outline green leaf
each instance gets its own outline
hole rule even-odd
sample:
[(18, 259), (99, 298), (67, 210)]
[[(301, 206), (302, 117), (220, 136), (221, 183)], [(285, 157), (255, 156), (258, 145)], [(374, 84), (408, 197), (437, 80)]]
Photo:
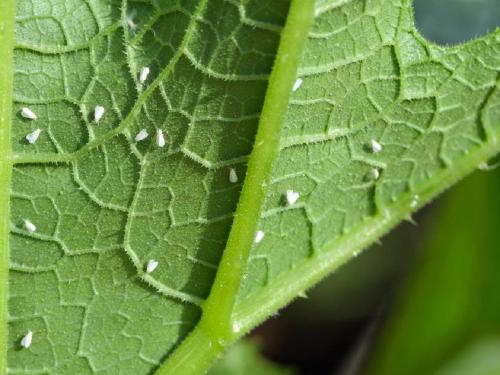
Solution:
[(208, 375), (252, 375), (256, 374), (263, 375), (291, 375), (295, 373), (293, 370), (276, 364), (262, 357), (259, 351), (257, 343), (250, 341), (241, 341), (232, 346), (223, 356), (220, 360), (218, 360), (208, 373)]
[[(227, 236), (245, 172), (245, 160), (250, 152), (270, 70), (288, 4), (284, 1), (265, 5), (219, 1), (131, 2), (17, 1), (13, 74), (11, 151), (5, 146), (2, 151), (4, 174), (12, 169), (12, 183), (2, 179), (2, 196), (10, 196), (10, 220), (1, 227), (10, 231), (10, 262), (3, 260), (3, 273), (9, 265), (8, 338), (3, 324), (3, 340), (7, 345), (8, 372), (90, 373), (123, 372), (134, 374), (151, 373), (198, 322), (202, 301), (207, 297)], [(21, 349), (20, 340), (30, 330), (34, 337), (29, 349)], [(161, 149), (155, 141), (156, 129), (163, 129), (167, 145)], [(34, 122), (19, 115), (22, 107), (29, 107), (38, 117)], [(38, 127), (43, 131), (33, 145), (24, 137)], [(229, 166), (237, 169), (239, 183), (228, 182)], [(106, 108), (101, 121), (94, 121), (94, 110), (97, 105)], [(138, 80), (142, 66), (152, 71), (143, 85)], [(159, 262), (157, 269), (148, 274), (144, 269), (151, 258)], [(150, 137), (136, 143), (135, 136), (145, 128)], [(29, 219), (37, 228), (31, 234), (23, 222)], [(13, 22), (12, 12), (1, 12), (2, 18)], [(8, 119), (1, 124), (5, 132), (11, 127)], [(10, 10), (14, 1), (6, 1), (1, 6)], [(4, 242), (1, 254), (7, 254), (8, 245)], [(6, 276), (2, 277), (2, 291), (7, 286)], [(1, 87), (4, 96), (10, 94), (6, 86)]]
[[(253, 249), (233, 318), (243, 327), (250, 327), (353, 256), (423, 204), (497, 153), (499, 148), (500, 118), (499, 105), (500, 31), (459, 47), (445, 48), (430, 44), (415, 31), (410, 2), (370, 1), (349, 1), (318, 4), (315, 21), (306, 44), (298, 75), (304, 80), (300, 89), (292, 94), (283, 129), (279, 156), (272, 173), (270, 189), (258, 227), (267, 233), (267, 239)], [(288, 188), (300, 193), (299, 202), (291, 207), (284, 206), (281, 199)], [(381, 152), (374, 152), (370, 145), (373, 139), (382, 146)], [(379, 179), (372, 178), (373, 169), (380, 173)]]
[[(406, 216), (499, 151), (500, 115), (500, 32), (457, 48), (447, 49), (428, 44), (415, 32), (409, 0), (293, 0), (288, 12), (288, 1), (232, 0), (134, 1), (18, 0), (14, 36), (14, 0), (3, 0), (0, 7), (0, 52), (4, 66), (0, 75), (0, 218), (0, 291), (0, 341), (8, 343), (0, 354), (0, 364), (11, 373), (151, 373), (164, 362), (158, 373), (203, 373), (224, 348), (397, 224)], [(283, 193), (289, 189), (300, 194), (297, 203), (286, 206)], [(20, 339), (30, 329), (34, 340), (28, 349), (20, 349)], [(39, 118), (35, 121), (20, 117), (21, 107), (29, 107)], [(157, 129), (163, 129), (167, 144), (161, 149), (154, 140)], [(39, 127), (42, 131), (38, 140), (30, 145), (24, 137)], [(152, 70), (144, 85), (137, 80), (143, 66)], [(93, 110), (100, 104), (106, 110), (96, 125)], [(145, 273), (146, 263), (154, 258), (159, 266), (151, 273)], [(134, 138), (144, 128), (150, 136), (137, 143)], [(368, 147), (373, 139), (383, 147), (377, 154)], [(256, 230), (266, 233), (261, 243), (253, 244)], [(297, 74), (304, 83), (290, 96)], [(31, 234), (23, 220), (30, 220), (37, 228)], [(229, 178), (233, 167), (239, 180)]]

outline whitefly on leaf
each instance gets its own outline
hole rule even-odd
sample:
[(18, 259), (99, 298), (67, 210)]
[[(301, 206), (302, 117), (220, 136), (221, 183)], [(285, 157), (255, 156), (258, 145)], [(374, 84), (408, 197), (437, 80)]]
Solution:
[(105, 108), (103, 106), (99, 105), (98, 104), (95, 108), (94, 113), (94, 121), (97, 123), (99, 123), (103, 116), (105, 112)]
[(25, 228), (29, 233), (33, 233), (36, 232), (37, 228), (36, 227), (30, 220), (26, 219), (25, 218), (24, 223)]
[(22, 338), (20, 342), (21, 346), (24, 348), (28, 348), (31, 346), (33, 337), (33, 333), (30, 329)]
[(22, 117), (27, 118), (25, 119), (35, 120), (37, 119), (37, 115), (31, 109), (27, 107), (23, 107), (21, 110), (21, 113)]
[(30, 133), (25, 137), (28, 142), (28, 143), (33, 144), (37, 141), (42, 131), (41, 129), (36, 129)]

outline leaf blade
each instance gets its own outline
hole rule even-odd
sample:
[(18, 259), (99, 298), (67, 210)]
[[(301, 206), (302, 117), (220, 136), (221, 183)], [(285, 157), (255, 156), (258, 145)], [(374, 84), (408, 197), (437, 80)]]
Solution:
[[(139, 18), (113, 3), (98, 10), (110, 16), (88, 24), (82, 33), (90, 42), (81, 43), (78, 33), (61, 34), (61, 41), (28, 53), (25, 41), (20, 45), (19, 66), (40, 54), (60, 53), (62, 62), (52, 61), (56, 69), (91, 58), (97, 73), (89, 91), (77, 80), (66, 88), (64, 79), (46, 82), (32, 98), (19, 91), (15, 100), (40, 107), (41, 118), (55, 115), (42, 107), (41, 98), (53, 104), (68, 94), (71, 110), (58, 108), (58, 116), (77, 119), (80, 104), (84, 114), (80, 134), (73, 128), (72, 137), (61, 137), (61, 126), (43, 134), (36, 153), (17, 154), (13, 197), (12, 247), (17, 258), (25, 247), (31, 251), (11, 264), (16, 273), (48, 272), (45, 277), (32, 276), (38, 285), (63, 285), (61, 295), (70, 305), (53, 312), (60, 319), (70, 311), (81, 322), (89, 318), (86, 308), (95, 293), (106, 296), (113, 306), (126, 306), (112, 315), (122, 326), (114, 326), (109, 319), (78, 339), (73, 328), (50, 335), (41, 322), (31, 350), (46, 346), (37, 358), (46, 359), (27, 368), (66, 368), (56, 360), (77, 354), (71, 366), (92, 373), (118, 362), (117, 352), (129, 359), (123, 365), (137, 372), (149, 371), (196, 326), (189, 339), (171, 356), (164, 370), (186, 368), (200, 373), (224, 347), (278, 309), (411, 213), (415, 193), (421, 205), (498, 151), (498, 78), (489, 77), (498, 70), (495, 49), (498, 45), (498, 33), (452, 51), (429, 45), (414, 31), (409, 1), (327, 1), (318, 3), (317, 14), (300, 72), (306, 78), (292, 98), (270, 192), (265, 205), (261, 224), (266, 237), (251, 250), (248, 270), (243, 269), (255, 230), (255, 218), (262, 196), (252, 202), (250, 226), (242, 229), (243, 236), (230, 243), (232, 260), (222, 267), (214, 296), (229, 282), (231, 290), (221, 292), (198, 323), (239, 197), (239, 178), (228, 178), (230, 166), (240, 178), (244, 174), (269, 70), (273, 60), (286, 2), (257, 7), (258, 2), (242, 3), (232, 1), (185, 2), (179, 7), (155, 9), (159, 4), (133, 3)], [(465, 118), (468, 129), (453, 132), (461, 141), (447, 143), (446, 153), (440, 153), (440, 135), (427, 133), (428, 117), (440, 116), (433, 97), (455, 68), (461, 80), (453, 80), (440, 97), (451, 112), (432, 123), (454, 127), (461, 110), (444, 94), (456, 91), (475, 109), (480, 99), (482, 126), (470, 131), (470, 118)], [(170, 154), (160, 154), (153, 143), (133, 144), (134, 135), (146, 128), (151, 135), (168, 122)], [(33, 237), (45, 250), (43, 262), (34, 262), (40, 252), (19, 225), (22, 219), (39, 216), (39, 211), (50, 217)], [(10, 304), (13, 314), (22, 316), (30, 286), (13, 275), (10, 283), (21, 291)], [(380, 140), (384, 123), (393, 129), (399, 122), (407, 126), (406, 132), (421, 134), (422, 142), (408, 143), (408, 134)], [(104, 97), (108, 109), (98, 127), (91, 123), (91, 110)], [(137, 75), (143, 66), (151, 67), (150, 85), (144, 91), (137, 84)], [(411, 179), (403, 157), (421, 159), (422, 165)], [(290, 188), (299, 193), (297, 202), (284, 207), (282, 194)], [(11, 345), (11, 363), (29, 363), (27, 351), (16, 353)], [(107, 298), (101, 298), (91, 321), (106, 316)], [(483, 59), (479, 75), (460, 59), (470, 62), (471, 55)], [(365, 143), (374, 140), (383, 147), (376, 155), (366, 155)], [(70, 342), (68, 353), (57, 346), (51, 354), (51, 340)], [(143, 268), (150, 260), (159, 261), (157, 270), (147, 275)], [(12, 338), (19, 336), (25, 325), (13, 321)], [(16, 121), (17, 141), (29, 124)], [(126, 55), (118, 47), (122, 28), (127, 46)], [(57, 306), (58, 294), (44, 291), (52, 306)], [(44, 84), (39, 71), (33, 71), (30, 80)], [(82, 81), (94, 73), (79, 66)], [(244, 189), (261, 189), (248, 177)], [(92, 352), (92, 347), (107, 343), (101, 354)], [(245, 270), (248, 281), (236, 295)], [(30, 82), (19, 72), (20, 88)], [(97, 288), (89, 269), (99, 273)], [(153, 316), (153, 323), (131, 317)], [(52, 267), (50, 261), (60, 266), (63, 278)], [(187, 38), (183, 32), (192, 28), (197, 32)], [(462, 145), (469, 152), (466, 157), (459, 156)], [(59, 211), (64, 213), (63, 226), (58, 224)], [(343, 222), (337, 211), (351, 215)], [(171, 43), (157, 43), (159, 34)], [(137, 33), (127, 34), (136, 21)], [(481, 95), (464, 96), (468, 89)], [(189, 364), (193, 352), (201, 355)], [(310, 178), (309, 166), (319, 179)], [(316, 90), (309, 89), (316, 76)], [(236, 23), (239, 33), (229, 32)], [(53, 233), (64, 234), (55, 242)], [(353, 18), (346, 24), (341, 15)], [(122, 294), (133, 296), (122, 302)], [(331, 117), (324, 115), (332, 105)], [(231, 265), (239, 266), (232, 275)], [(153, 46), (162, 52), (155, 56)], [(322, 153), (331, 159), (324, 163)]]
[[(396, 3), (382, 2), (348, 2), (322, 4), (317, 12), (320, 18), (323, 13), (331, 12), (333, 16), (351, 14), (354, 20), (360, 13), (370, 17), (379, 13), (393, 15), (393, 20), (381, 17), (381, 22), (387, 29), (377, 44), (370, 40), (361, 45), (369, 50), (373, 48), (375, 51), (338, 62), (328, 48), (323, 45), (319, 55), (330, 59), (333, 63), (327, 62), (319, 68), (304, 68), (301, 72), (306, 76), (328, 74), (356, 64), (360, 65), (366, 60), (371, 58), (375, 60), (373, 65), (383, 72), (390, 65), (390, 60), (406, 69), (404, 85), (402, 77), (386, 74), (381, 76), (398, 82), (392, 88), (395, 97), (385, 102), (386, 109), (382, 110), (380, 118), (372, 115), (362, 116), (359, 122), (350, 124), (341, 116), (345, 106), (340, 105), (336, 119), (349, 125), (345, 128), (335, 128), (338, 122), (334, 123), (332, 131), (321, 132), (322, 128), (307, 123), (284, 130), (284, 149), (303, 146), (314, 146), (321, 143), (327, 144), (347, 139), (346, 144), (336, 153), (341, 156), (331, 157), (338, 165), (331, 163), (331, 168), (340, 169), (342, 155), (349, 162), (364, 164), (382, 170), (391, 167), (396, 177), (399, 170), (404, 168), (397, 164), (401, 150), (386, 161), (375, 161), (373, 156), (365, 156), (374, 151), (364, 147), (376, 138), (369, 138), (371, 131), (374, 135), (382, 133), (381, 123), (368, 130), (368, 124), (373, 121), (407, 124), (410, 130), (422, 134), (422, 140), (413, 145), (419, 152), (410, 149), (407, 153), (415, 158), (422, 154), (422, 170), (417, 172), (413, 182), (407, 176), (408, 184), (404, 190), (394, 183), (394, 192), (377, 192), (371, 193), (370, 186), (379, 183), (365, 178), (370, 176), (370, 168), (355, 166), (353, 171), (345, 172), (348, 178), (354, 177), (357, 184), (366, 191), (350, 202), (345, 195), (340, 195), (350, 206), (345, 212), (363, 212), (364, 216), (355, 217), (351, 225), (351, 235), (347, 235), (345, 229), (335, 230), (333, 237), (320, 241), (315, 241), (308, 226), (314, 226), (314, 215), (306, 215), (307, 219), (296, 226), (297, 219), (278, 219), (266, 229), (265, 221), (294, 208), (308, 210), (308, 202), (291, 208), (283, 207), (282, 196), (287, 189), (308, 185), (300, 182), (293, 186), (280, 184), (289, 174), (291, 182), (297, 176), (308, 175), (307, 165), (297, 172), (297, 165), (308, 158), (304, 155), (282, 153), (279, 157), (273, 178), (276, 182), (274, 191), (272, 186), (263, 210), (261, 226), (269, 239), (268, 229), (280, 228), (285, 234), (271, 242), (262, 251), (262, 243), (255, 245), (250, 254), (250, 260), (258, 261), (259, 265), (249, 264), (245, 277), (248, 283), (258, 280), (259, 285), (253, 289), (243, 284), (232, 318), (234, 324), (241, 330), (240, 334), (249, 330), (295, 298), (375, 240), (422, 205), (472, 171), (479, 165), (498, 153), (498, 135), (496, 130), (497, 115), (489, 107), (495, 108), (498, 79), (498, 61), (495, 57), (496, 44), (499, 36), (498, 32), (455, 49), (446, 49), (430, 45), (419, 36), (414, 27), (410, 4), (405, 1)], [(431, 110), (434, 104), (428, 97), (434, 94), (438, 98), (442, 71), (439, 66), (434, 67), (432, 61), (442, 59), (445, 66), (454, 63), (452, 59), (457, 53), (468, 58), (461, 68), (455, 61), (454, 69), (467, 73), (467, 64), (479, 54), (477, 46), (483, 43), (486, 47), (482, 52), (487, 58), (491, 58), (490, 71), (481, 78), (486, 82), (483, 88), (479, 82), (476, 87), (481, 93), (479, 99), (473, 98), (471, 108), (485, 120), (480, 125), (484, 131), (484, 139), (480, 129), (474, 134), (483, 141), (469, 142), (467, 134), (463, 140), (465, 150), (462, 155), (452, 147), (446, 152), (453, 156), (453, 168), (450, 167), (450, 159), (440, 152), (438, 142), (426, 133), (427, 121), (425, 114), (431, 113), (439, 115), (439, 110)], [(418, 65), (426, 62), (426, 57), (430, 63), (427, 67), (430, 81), (428, 90), (420, 86)], [(324, 197), (329, 195), (325, 189), (318, 197), (320, 201), (316, 203), (319, 212), (329, 209), (328, 204), (339, 200), (325, 201)], [(363, 102), (364, 97), (347, 111), (363, 113), (367, 107), (369, 112), (370, 102)], [(420, 122), (426, 124), (421, 130), (417, 124), (413, 129), (414, 119), (410, 116), (398, 120), (399, 111), (416, 114)], [(322, 23), (313, 27), (311, 39), (325, 38), (320, 32), (315, 32), (313, 28), (330, 27), (335, 23), (326, 20)], [(299, 111), (289, 116), (289, 123), (293, 124), (302, 116), (307, 122), (310, 118), (309, 113)], [(313, 137), (298, 137), (293, 134), (294, 129), (313, 131)], [(330, 150), (316, 151), (317, 160), (321, 160), (323, 154), (334, 155), (335, 151), (333, 145)], [(261, 277), (259, 273), (269, 271), (273, 265), (275, 269), (283, 268), (272, 276)], [(433, 147), (432, 156), (427, 160), (423, 149), (426, 143)], [(340, 176), (338, 181), (331, 182), (330, 187), (337, 187), (336, 192), (341, 192), (342, 181)], [(448, 118), (440, 118), (434, 122), (439, 125), (454, 121), (452, 116)], [(350, 150), (350, 141), (356, 144), (356, 152), (364, 156), (352, 157), (355, 151)], [(291, 107), (304, 105), (305, 101), (291, 99)], [(315, 60), (316, 53), (312, 52), (308, 55), (306, 46), (305, 59)], [(291, 260), (290, 249), (300, 252), (296, 260)], [(412, 101), (420, 100), (421, 110), (412, 107)], [(363, 82), (354, 77), (351, 85), (355, 87)], [(463, 80), (463, 91), (468, 90), (468, 78)], [(468, 73), (471, 79), (479, 78), (470, 69)], [(325, 99), (321, 97), (310, 101), (313, 105)], [(322, 230), (316, 230), (316, 234), (322, 233), (329, 234), (325, 226)], [(333, 219), (327, 219), (328, 227), (337, 222)], [(389, 43), (389, 53), (385, 53), (385, 43)], [(307, 228), (302, 231), (296, 228), (301, 224)], [(463, 97), (458, 96), (455, 100), (467, 102)], [(393, 135), (392, 142), (397, 146), (397, 137)], [(191, 343), (187, 343), (180, 350), (188, 349)], [(303, 249), (314, 248), (314, 254)], [(357, 207), (359, 201), (368, 205)], [(401, 136), (403, 140), (408, 142), (408, 137)], [(347, 34), (350, 30), (346, 27), (343, 31)], [(310, 192), (306, 192), (306, 197), (300, 198), (306, 200)], [(451, 85), (445, 89), (452, 92)], [(312, 153), (309, 149), (302, 154)], [(333, 82), (325, 78), (324, 82)], [(300, 235), (307, 238), (302, 241)], [(319, 93), (327, 92), (326, 88)], [(482, 146), (474, 148), (478, 143)], [(279, 159), (284, 160), (282, 166)], [(335, 46), (335, 40), (330, 42)], [(331, 32), (334, 37), (337, 33)], [(330, 171), (326, 175), (334, 173)]]
[[(380, 13), (394, 15), (399, 23), (384, 18), (390, 30), (383, 35), (394, 36), (394, 49), (407, 48), (392, 55), (378, 53), (388, 48), (384, 39), (360, 45), (369, 50), (380, 50), (358, 55), (370, 57), (359, 61), (354, 54), (351, 62), (337, 61), (333, 53), (329, 56), (334, 65), (324, 64), (320, 70), (303, 69), (304, 81), (301, 90), (292, 97), (284, 145), (273, 176), (276, 182), (268, 197), (261, 224), (265, 228), (266, 222), (274, 221), (268, 228), (276, 228), (278, 223), (286, 223), (287, 230), (296, 236), (276, 234), (274, 241), (268, 237), (268, 245), (255, 247), (251, 256), (258, 262), (265, 258), (268, 269), (274, 268), (274, 275), (263, 278), (257, 275), (263, 264), (249, 266), (248, 282), (241, 294), (240, 317), (248, 316), (253, 306), (261, 306), (261, 312), (247, 321), (259, 321), (270, 312), (285, 304), (408, 216), (418, 206), (431, 199), (498, 153), (498, 120), (497, 107), (499, 61), (495, 52), (500, 34), (496, 32), (460, 47), (447, 49), (427, 44), (415, 30), (409, 3), (372, 2), (370, 6), (361, 2), (348, 2), (329, 10), (332, 20), (338, 15), (352, 15), (353, 22), (344, 21), (350, 26)], [(363, 80), (369, 78), (370, 69), (386, 69), (391, 60), (401, 65), (401, 79), (393, 75), (381, 75), (391, 80), (402, 81), (391, 88), (395, 96), (377, 118), (369, 114), (374, 110), (364, 96), (357, 100), (344, 92), (365, 86)], [(322, 27), (336, 29), (327, 21), (317, 20), (305, 53), (310, 59), (330, 53), (323, 41), (321, 52), (314, 53), (321, 38), (332, 35), (331, 45), (339, 45), (344, 42), (339, 34), (351, 32), (347, 26), (338, 33), (314, 30)], [(278, 198), (289, 188), (302, 189), (301, 199), (304, 203), (294, 208), (305, 220), (285, 219), (293, 210), (282, 205)], [(458, 78), (439, 84), (440, 68), (424, 62), (443, 61), (444, 67), (456, 59), (454, 67)], [(318, 121), (311, 121), (310, 113), (301, 107), (308, 103), (314, 105), (328, 103), (325, 115), (317, 115)], [(450, 142), (438, 142), (440, 135), (447, 136), (446, 123), (455, 124), (463, 133), (457, 132), (460, 145), (450, 136)], [(428, 92), (422, 96), (419, 68), (421, 64), (427, 65)], [(476, 58), (490, 69), (480, 78), (470, 69)], [(430, 110), (428, 96), (435, 96), (438, 105), (430, 118), (422, 115)], [(372, 139), (384, 143), (384, 149), (379, 154), (367, 147)], [(285, 140), (288, 132), (294, 140), (298, 131), (306, 134), (299, 143)], [(380, 178), (370, 182), (370, 168), (380, 169)], [(365, 120), (346, 122), (343, 111)], [(424, 125), (429, 120), (429, 129), (413, 129), (419, 118)], [(472, 117), (460, 119), (458, 113), (466, 112), (467, 104)], [(455, 80), (470, 97), (462, 97)], [(382, 81), (378, 92), (388, 91), (386, 83)], [(297, 255), (295, 263), (288, 261), (294, 249)], [(342, 79), (352, 84), (340, 90)], [(474, 97), (469, 86), (475, 87), (479, 93)], [(447, 90), (460, 93), (452, 99)], [(251, 280), (259, 280), (260, 286), (251, 286)], [(288, 252), (286, 260), (284, 254), (273, 249), (281, 249)], [(321, 80), (329, 85), (329, 90), (321, 85)], [(481, 58), (478, 45), (484, 47)], [(273, 277), (279, 286), (273, 289)], [(340, 92), (330, 89), (337, 84)], [(349, 107), (346, 97), (354, 103)], [(406, 109), (408, 118), (401, 115)], [(301, 245), (293, 245), (292, 239)], [(418, 45), (426, 46), (420, 51)], [(273, 304), (274, 298), (281, 301)], [(265, 308), (266, 302), (273, 305)], [(313, 74), (308, 81), (307, 74)], [(459, 104), (451, 105), (454, 100)]]
[[(241, 177), (259, 113), (266, 76), (273, 59), (285, 2), (276, 2), (251, 13), (246, 5), (233, 2), (130, 3), (111, 1), (94, 4), (78, 0), (66, 5), (74, 11), (67, 16), (62, 33), (51, 29), (65, 7), (29, 7), (29, 2), (18, 2), (17, 32), (15, 106), (30, 105), (39, 116), (36, 124), (14, 117), (13, 145), (16, 151), (11, 200), (12, 208), (10, 243), (12, 249), (10, 287), (9, 371), (41, 371), (97, 373), (113, 366), (118, 370), (139, 373), (150, 372), (196, 324), (224, 244), (241, 184), (228, 181), (227, 166), (234, 166)], [(167, 136), (167, 148), (159, 150), (151, 136), (141, 143), (133, 142), (135, 134), (145, 127), (152, 136), (159, 127)], [(22, 142), (26, 130), (35, 125), (43, 128), (40, 138), (31, 148)], [(16, 342), (28, 327), (34, 329), (33, 342), (28, 350), (18, 350)], [(137, 81), (141, 66), (149, 66), (151, 71), (143, 88)], [(265, 42), (254, 46), (244, 43), (248, 35), (259, 35)], [(94, 108), (100, 104), (106, 109), (98, 125), (94, 121)], [(21, 224), (26, 217), (36, 225), (36, 231), (28, 234)], [(154, 258), (159, 266), (150, 274), (145, 273), (145, 265)], [(38, 39), (35, 25), (48, 32)], [(135, 21), (134, 32), (127, 34)], [(207, 51), (206, 42), (214, 44)], [(70, 316), (68, 324), (60, 323)], [(235, 35), (230, 25), (237, 26)]]

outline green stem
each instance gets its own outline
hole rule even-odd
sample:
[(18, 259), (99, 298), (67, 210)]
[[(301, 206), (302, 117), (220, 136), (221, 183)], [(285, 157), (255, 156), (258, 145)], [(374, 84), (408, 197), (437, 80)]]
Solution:
[(233, 327), (232, 316), (236, 298), (247, 263), (249, 254), (252, 247), (265, 198), (268, 190), (273, 164), (278, 155), (281, 130), (291, 91), (295, 80), (302, 51), (313, 19), (314, 9), (314, 0), (292, 0), (286, 24), (283, 30), (273, 70), (270, 76), (269, 83), (253, 149), (249, 159), (247, 173), (229, 237), (211, 292), (203, 307), (203, 315), (198, 325), (164, 365), (158, 370), (157, 375), (178, 374), (201, 374), (206, 371), (217, 355), (245, 332)]
[(0, 374), (5, 374), (7, 366), (7, 346), (8, 330), (7, 321), (8, 311), (7, 307), (8, 291), (9, 235), (9, 206), (10, 184), (12, 169), (11, 160), (11, 141), (10, 137), (12, 106), (13, 74), (13, 51), (14, 39), (13, 35), (15, 6), (14, 0), (0, 0), (0, 60), (1, 64), (0, 73), (0, 213), (0, 267)]
[(270, 78), (253, 150), (249, 159), (247, 172), (233, 223), (217, 274), (204, 310), (204, 317), (207, 322), (218, 334), (226, 335), (230, 337), (234, 335), (231, 325), (231, 317), (236, 298), (247, 263), (248, 257), (253, 244), (264, 201), (269, 187), (273, 164), (278, 155), (281, 130), (290, 95), (296, 76), (301, 55), (306, 38), (313, 19), (314, 0), (294, 0), (291, 5), (287, 21), (282, 33), (275, 63)]
[(215, 339), (211, 333), (206, 331), (199, 323), (185, 341), (181, 344), (161, 367), (155, 375), (175, 374), (192, 375), (204, 374), (212, 364), (216, 358), (224, 349), (224, 345)]

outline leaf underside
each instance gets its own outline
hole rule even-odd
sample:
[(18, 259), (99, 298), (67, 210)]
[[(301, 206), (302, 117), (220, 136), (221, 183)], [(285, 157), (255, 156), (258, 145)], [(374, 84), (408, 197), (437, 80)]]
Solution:
[[(40, 374), (149, 374), (165, 361), (188, 333), (197, 327), (230, 231), (266, 91), (267, 79), (273, 64), (289, 5), (288, 1), (238, 0), (121, 1), (115, 0), (18, 0), (16, 9), (12, 133), (12, 183), (10, 189), (10, 257), (9, 274), (7, 373)], [(415, 32), (409, 0), (325, 0), (316, 2), (316, 13), (297, 74), (304, 81), (290, 99), (281, 132), (279, 159), (266, 161), (274, 166), (260, 222), (251, 224), (265, 233), (263, 240), (253, 246), (231, 319), (247, 330), (378, 237), (410, 213), (500, 150), (500, 32), (453, 49), (430, 45)], [(283, 193), (290, 188), (300, 194), (297, 203), (286, 206)], [(28, 330), (34, 331), (30, 349), (21, 349), (20, 340)], [(35, 122), (20, 116), (21, 107), (30, 107), (39, 117)], [(38, 127), (42, 131), (37, 143), (29, 144), (24, 137)], [(158, 128), (165, 133), (166, 147), (158, 147), (154, 138)], [(94, 107), (101, 104), (106, 110), (98, 125), (94, 121)], [(150, 258), (159, 261), (158, 268), (148, 275), (144, 268)], [(139, 71), (146, 66), (152, 71), (144, 84), (139, 83)], [(144, 128), (150, 136), (139, 143), (133, 138)], [(38, 228), (33, 234), (24, 227), (26, 218)], [(374, 139), (383, 147), (376, 154), (370, 146)], [(229, 181), (230, 167), (235, 169), (238, 182)]]

